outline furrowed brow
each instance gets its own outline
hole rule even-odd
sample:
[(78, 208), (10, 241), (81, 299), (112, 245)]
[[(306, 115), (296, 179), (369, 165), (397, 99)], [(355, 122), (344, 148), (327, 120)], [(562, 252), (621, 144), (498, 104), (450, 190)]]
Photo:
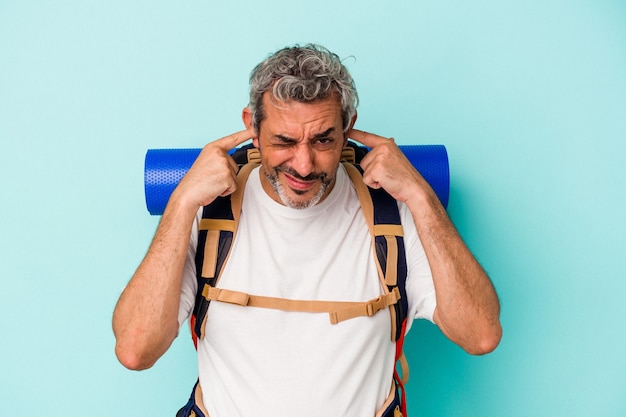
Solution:
[[(316, 134), (312, 136), (312, 140), (329, 137), (335, 130), (335, 129), (336, 128), (332, 127), (324, 131)], [(281, 134), (277, 134), (273, 136), (282, 141), (287, 143), (291, 143), (298, 142), (298, 139), (289, 137)]]
[(323, 132), (318, 133), (313, 136), (313, 140), (314, 139), (324, 138), (329, 136), (336, 130), (334, 129), (336, 128), (332, 127)]
[(293, 143), (297, 142), (297, 139), (291, 138), (284, 135), (278, 134), (277, 133), (274, 137), (286, 143)]

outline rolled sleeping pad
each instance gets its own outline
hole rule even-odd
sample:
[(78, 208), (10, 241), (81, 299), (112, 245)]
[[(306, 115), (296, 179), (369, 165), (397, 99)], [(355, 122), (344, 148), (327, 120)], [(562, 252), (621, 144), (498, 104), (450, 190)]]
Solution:
[[(187, 149), (150, 149), (146, 152), (144, 171), (144, 181), (146, 204), (148, 210), (151, 215), (162, 215), (171, 194), (193, 163), (202, 149), (189, 148)], [(439, 198), (443, 206), (447, 208), (449, 193), (449, 167), (446, 149), (444, 145), (399, 145), (399, 147), (414, 166), (431, 186)]]

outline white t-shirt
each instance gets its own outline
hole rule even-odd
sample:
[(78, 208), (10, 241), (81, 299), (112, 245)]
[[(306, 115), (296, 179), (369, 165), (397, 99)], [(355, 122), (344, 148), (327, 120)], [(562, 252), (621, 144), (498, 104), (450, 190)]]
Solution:
[[(198, 343), (199, 378), (206, 407), (211, 417), (274, 417), (278, 415), (293, 415), (301, 417), (338, 416), (345, 417), (374, 415), (389, 395), (394, 367), (395, 344), (391, 339), (391, 323), (389, 309), (384, 309), (371, 317), (359, 317), (331, 325), (328, 314), (292, 312), (211, 302), (207, 316), (206, 337)], [(376, 297), (382, 293), (369, 234), (355, 190), (344, 168), (340, 166), (334, 188), (321, 203), (304, 210), (291, 209), (272, 200), (262, 189), (258, 168), (251, 173), (245, 188), (240, 223), (230, 256), (217, 286), (256, 295), (306, 300), (365, 301)], [(409, 210), (400, 203), (408, 267), (407, 289), (409, 309), (407, 331), (414, 317), (432, 320), (436, 300), (430, 269)], [(181, 325), (192, 313), (196, 293), (195, 252), (197, 241), (197, 226), (202, 214), (200, 210), (191, 237), (183, 281), (179, 319)]]

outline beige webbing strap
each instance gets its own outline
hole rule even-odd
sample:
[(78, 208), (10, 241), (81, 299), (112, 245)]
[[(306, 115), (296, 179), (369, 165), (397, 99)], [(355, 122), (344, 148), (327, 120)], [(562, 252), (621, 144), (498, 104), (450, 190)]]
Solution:
[(228, 231), (235, 232), (235, 225), (233, 220), (223, 219), (201, 219), (199, 227), (199, 230), (217, 230)]
[(261, 163), (261, 159), (260, 152), (258, 148), (251, 148), (247, 150), (247, 159), (248, 163), (259, 164)]
[(361, 173), (352, 164), (343, 163), (354, 185), (361, 204), (362, 209), (371, 237), (373, 245), (375, 236), (384, 236), (387, 242), (387, 261), (385, 267), (386, 272), (384, 275), (377, 255), (375, 258), (379, 276), (382, 283), (393, 286), (397, 286), (397, 271), (398, 249), (396, 238), (398, 236), (403, 236), (403, 230), (402, 225), (386, 224), (374, 224), (374, 208), (370, 193), (362, 179)]
[(387, 235), (394, 236), (403, 236), (403, 229), (402, 225), (388, 224), (378, 224), (373, 226), (374, 230), (374, 236), (383, 236)]
[(220, 235), (220, 231), (229, 231), (234, 232), (235, 224), (233, 220), (219, 219), (201, 219), (199, 227), (199, 230), (207, 230), (207, 234), (204, 248), (204, 252), (202, 270), (202, 276), (206, 278), (213, 278), (216, 271), (217, 257), (217, 249)]
[(233, 240), (236, 231), (241, 210), (243, 195), (243, 190), (248, 177), (251, 171), (257, 164), (246, 164), (240, 170), (237, 176), (237, 189), (231, 196), (231, 204), (234, 220), (222, 219), (201, 219), (199, 227), (199, 230), (207, 230), (207, 235), (205, 244), (202, 271), (202, 276), (206, 278), (213, 278), (215, 277), (219, 239), (221, 231), (228, 231), (233, 232)]
[(196, 386), (194, 394), (194, 398), (196, 406), (201, 410), (206, 417), (209, 417), (209, 414), (204, 405), (203, 400), (203, 396), (201, 387), (199, 383)]
[[(403, 230), (401, 225), (385, 224), (374, 224), (374, 207), (370, 193), (362, 178), (362, 175), (358, 169), (351, 164), (345, 163), (343, 165), (348, 173), (354, 186), (360, 201), (364, 217), (372, 238), (372, 245), (374, 253), (376, 252), (374, 243), (376, 236), (384, 236), (387, 243), (387, 257), (384, 274), (378, 256), (374, 257), (379, 277), (386, 293), (388, 291), (387, 286), (393, 286), (397, 288), (397, 267), (398, 253), (397, 236), (403, 236)], [(395, 341), (397, 331), (395, 309), (390, 309), (392, 326), (391, 331), (391, 338)]]
[(381, 224), (377, 225), (374, 225), (374, 232), (375, 236), (384, 236), (387, 243), (387, 256), (385, 272), (386, 271), (385, 281), (387, 285), (396, 286), (397, 284), (397, 273), (398, 247), (396, 237), (403, 236), (403, 229), (401, 225), (385, 224)]
[(379, 311), (397, 302), (400, 296), (397, 290), (387, 294), (382, 295), (377, 298), (364, 302), (331, 301), (315, 300), (294, 300), (281, 298), (252, 295), (242, 292), (207, 286), (205, 286), (202, 294), (208, 300), (223, 302), (237, 305), (264, 308), (277, 309), (285, 311), (291, 311), (317, 313), (328, 313), (332, 325), (353, 318), (363, 316), (371, 316), (375, 314)]
[(364, 182), (361, 174), (358, 169), (351, 164), (347, 163), (343, 164), (354, 186), (360, 201), (362, 210), (371, 236), (375, 236), (373, 218), (374, 220), (374, 212), (373, 203), (367, 187)]
[[(222, 219), (201, 219), (199, 227), (200, 230), (207, 230), (207, 234), (204, 249), (204, 253), (202, 269), (202, 277), (207, 278), (217, 278), (216, 283), (220, 278), (223, 267), (216, 276), (216, 272), (219, 240), (221, 231), (229, 231), (233, 233), (233, 243), (236, 234), (238, 223), (240, 217), (245, 186), (250, 173), (259, 163), (249, 163), (242, 166), (237, 175), (237, 187), (235, 191), (231, 196), (231, 208), (234, 220)], [(200, 339), (204, 339), (206, 322), (206, 315), (204, 315), (200, 333)], [(224, 262), (226, 263), (230, 255), (230, 246)], [(203, 293), (207, 288), (211, 288), (207, 283), (203, 289)], [(249, 155), (254, 158), (254, 155)]]
[(398, 247), (396, 237), (394, 236), (385, 235), (385, 237), (387, 244), (386, 276), (385, 278), (387, 285), (393, 286), (397, 286), (397, 271), (398, 251)]
[(220, 232), (219, 230), (209, 230), (208, 229), (204, 248), (204, 252), (201, 275), (205, 278), (209, 278), (209, 279), (214, 277), (217, 263), (217, 249)]
[(233, 237), (234, 241), (234, 235), (236, 232), (241, 212), (243, 197), (244, 192), (246, 183), (251, 171), (259, 165), (258, 163), (249, 163), (242, 166), (238, 173), (237, 178), (237, 188), (231, 196), (231, 209), (234, 217), (235, 227)]
[(397, 303), (400, 298), (399, 289), (395, 288), (392, 292), (387, 293), (369, 301), (353, 307), (349, 307), (335, 312), (330, 313), (331, 323), (333, 324), (356, 317), (363, 316), (371, 317), (379, 311)]
[(398, 359), (399, 364), (400, 362), (401, 378), (401, 384), (406, 385), (409, 379), (409, 367), (407, 359), (405, 355), (404, 350), (402, 350), (401, 353), (400, 357)]
[(390, 391), (385, 401), (382, 406), (377, 412), (375, 416), (376, 417), (382, 417), (383, 412), (386, 411), (386, 410), (395, 398), (395, 382), (392, 378), (392, 382)]
[(342, 149), (341, 160), (343, 162), (347, 162), (351, 164), (355, 164), (356, 162), (356, 158), (355, 149), (352, 147), (348, 146)]

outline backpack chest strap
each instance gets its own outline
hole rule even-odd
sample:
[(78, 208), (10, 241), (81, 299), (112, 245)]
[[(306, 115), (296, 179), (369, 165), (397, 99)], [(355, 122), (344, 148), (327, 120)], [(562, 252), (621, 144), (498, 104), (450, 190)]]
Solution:
[(276, 309), (285, 311), (319, 313), (328, 313), (332, 325), (353, 318), (365, 316), (372, 316), (379, 311), (397, 303), (400, 297), (398, 289), (368, 301), (360, 302), (314, 300), (299, 300), (253, 295), (242, 292), (219, 288), (206, 285), (203, 290), (202, 295), (208, 300), (228, 303), (243, 306)]

